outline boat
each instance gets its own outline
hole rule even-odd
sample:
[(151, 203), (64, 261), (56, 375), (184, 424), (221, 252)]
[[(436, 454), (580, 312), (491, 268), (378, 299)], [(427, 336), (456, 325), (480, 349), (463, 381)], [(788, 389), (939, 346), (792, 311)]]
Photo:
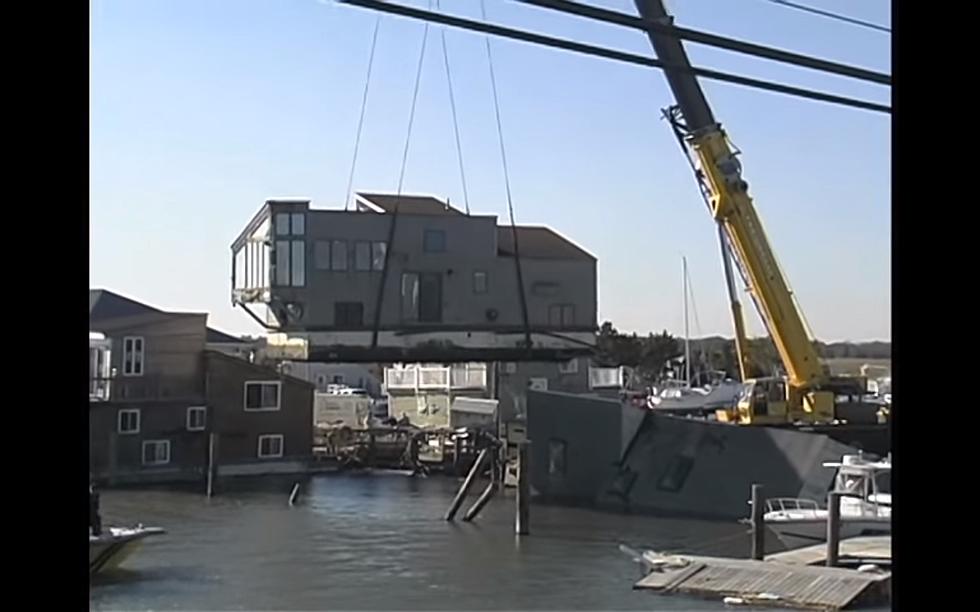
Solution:
[(90, 486), (89, 565), (89, 577), (116, 568), (140, 548), (145, 539), (152, 536), (165, 534), (165, 530), (158, 527), (145, 527), (141, 524), (134, 527), (103, 527), (99, 510), (99, 495)]
[(90, 532), (89, 539), (90, 548), (89, 561), (89, 571), (91, 576), (117, 567), (121, 564), (140, 548), (145, 538), (166, 533), (164, 529), (156, 527), (145, 527), (138, 525), (134, 527), (107, 527), (97, 535)]
[[(844, 455), (841, 462), (823, 463), (824, 467), (837, 469), (833, 491), (842, 494), (840, 504), (840, 538), (873, 535), (891, 535), (891, 496), (888, 485), (891, 469), (890, 457), (880, 461), (869, 461), (860, 455)], [(766, 501), (765, 523), (788, 549), (793, 549), (825, 542), (827, 533), (828, 511), (813, 500), (804, 498), (774, 498)]]
[(653, 389), (647, 400), (649, 409), (680, 414), (689, 414), (694, 413), (712, 417), (717, 409), (729, 408), (734, 406), (743, 387), (740, 382), (730, 379), (720, 379), (702, 387), (681, 386), (668, 384), (661, 389)]

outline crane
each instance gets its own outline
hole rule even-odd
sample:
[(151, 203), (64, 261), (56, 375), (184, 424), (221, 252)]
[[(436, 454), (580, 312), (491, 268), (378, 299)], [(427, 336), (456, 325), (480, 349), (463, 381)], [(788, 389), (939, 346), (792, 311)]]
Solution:
[[(688, 152), (710, 211), (718, 226), (735, 332), (736, 352), (744, 386), (734, 410), (719, 410), (718, 419), (741, 424), (828, 423), (836, 421), (835, 402), (837, 395), (862, 395), (862, 380), (851, 377), (832, 377), (820, 359), (800, 309), (781, 269), (748, 190), (736, 149), (715, 117), (695, 76), (680, 38), (647, 30), (648, 36), (659, 59), (666, 64), (664, 73), (676, 103), (667, 113)], [(735, 262), (785, 369), (785, 376), (747, 379), (749, 357), (741, 306), (737, 298), (729, 258)], [(667, 13), (662, 0), (633, 0), (642, 19), (672, 26), (674, 18)]]

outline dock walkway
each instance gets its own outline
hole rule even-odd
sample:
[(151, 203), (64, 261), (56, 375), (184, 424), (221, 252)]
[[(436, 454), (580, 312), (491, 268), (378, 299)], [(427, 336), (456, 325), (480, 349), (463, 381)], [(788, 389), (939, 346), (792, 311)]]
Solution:
[[(891, 536), (864, 536), (849, 538), (840, 542), (838, 557), (839, 563), (845, 563), (849, 560), (870, 563), (891, 563)], [(827, 555), (827, 546), (824, 542), (812, 546), (766, 555), (766, 561), (792, 564), (797, 565), (812, 565), (825, 563)]]

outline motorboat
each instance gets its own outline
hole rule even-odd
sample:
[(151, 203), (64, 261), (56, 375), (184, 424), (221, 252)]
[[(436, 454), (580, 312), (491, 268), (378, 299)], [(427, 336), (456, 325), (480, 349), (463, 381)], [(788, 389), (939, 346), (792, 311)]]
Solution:
[(674, 385), (668, 385), (660, 389), (653, 389), (648, 398), (648, 407), (653, 410), (683, 413), (703, 413), (709, 415), (720, 409), (730, 408), (735, 405), (743, 386), (740, 382), (729, 379), (722, 379), (701, 387)]
[[(870, 535), (891, 535), (890, 457), (880, 461), (869, 461), (861, 455), (845, 455), (840, 462), (823, 463), (824, 467), (837, 469), (832, 492), (841, 493), (840, 508), (840, 539), (852, 537)], [(793, 549), (826, 542), (828, 516), (829, 511), (814, 500), (801, 498), (774, 498), (766, 501), (766, 511), (763, 517), (765, 523), (788, 549)]]
[(94, 575), (117, 567), (121, 564), (140, 548), (145, 539), (152, 536), (164, 534), (165, 530), (158, 527), (145, 527), (141, 524), (134, 527), (103, 527), (99, 507), (99, 495), (90, 487), (89, 564), (90, 577)]

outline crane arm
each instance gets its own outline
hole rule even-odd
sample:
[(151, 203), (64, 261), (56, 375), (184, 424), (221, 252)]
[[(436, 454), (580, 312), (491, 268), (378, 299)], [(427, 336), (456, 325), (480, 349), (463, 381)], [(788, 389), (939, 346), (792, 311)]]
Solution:
[[(649, 39), (659, 59), (665, 63), (664, 73), (684, 120), (689, 134), (687, 140), (708, 191), (711, 213), (722, 228), (734, 255), (744, 269), (754, 301), (786, 369), (789, 385), (798, 391), (819, 388), (826, 380), (824, 371), (788, 284), (782, 273), (742, 176), (741, 167), (734, 150), (721, 126), (715, 119), (696, 77), (685, 69), (691, 65), (680, 39), (659, 33), (648, 32)], [(635, 0), (638, 12), (645, 19), (672, 26), (673, 18), (667, 14), (662, 0)]]

